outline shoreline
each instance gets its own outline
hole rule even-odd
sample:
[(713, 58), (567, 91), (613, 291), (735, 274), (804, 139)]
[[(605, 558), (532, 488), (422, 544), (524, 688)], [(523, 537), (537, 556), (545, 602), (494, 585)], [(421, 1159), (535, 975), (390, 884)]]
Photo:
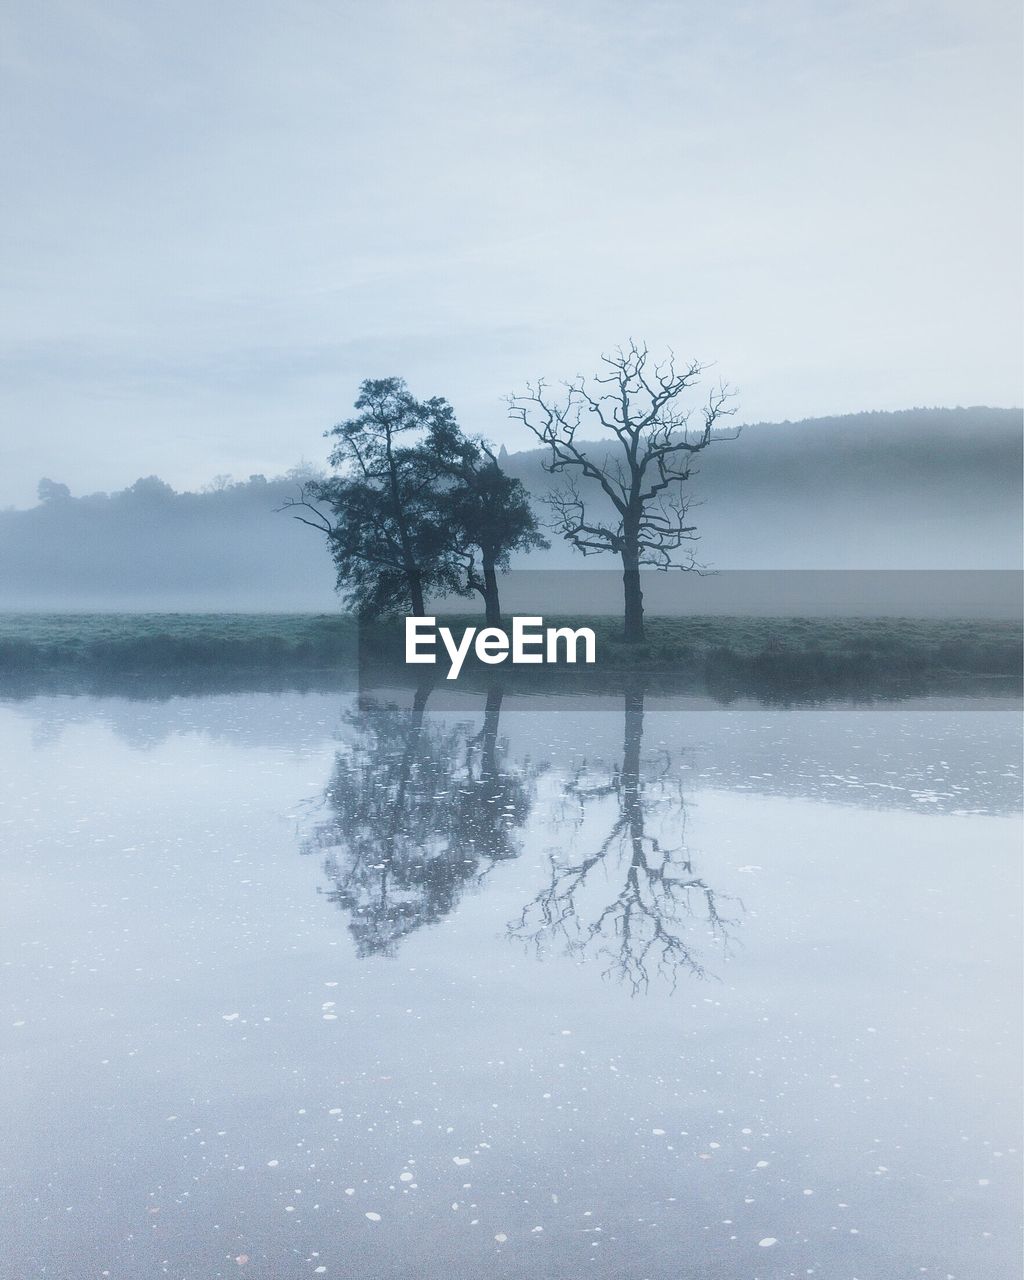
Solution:
[[(945, 691), (1020, 696), (1023, 647), (1021, 622), (951, 618), (649, 617), (645, 642), (627, 645), (621, 638), (621, 619), (607, 616), (549, 618), (553, 625), (593, 627), (597, 637), (597, 662), (591, 666), (517, 667), (468, 659), (457, 681), (446, 681), (447, 666), (406, 666), (402, 619), (365, 623), (343, 614), (0, 614), (0, 696), (23, 697), (46, 692), (129, 692), (219, 692), (283, 688), (355, 689), (391, 683), (403, 686), (427, 683), (457, 690), (500, 684), (514, 690), (551, 689), (554, 684), (580, 692), (621, 688), (640, 679), (653, 690), (705, 693), (723, 703), (743, 696), (770, 701), (901, 698)], [(449, 625), (482, 625), (478, 615), (443, 615)]]

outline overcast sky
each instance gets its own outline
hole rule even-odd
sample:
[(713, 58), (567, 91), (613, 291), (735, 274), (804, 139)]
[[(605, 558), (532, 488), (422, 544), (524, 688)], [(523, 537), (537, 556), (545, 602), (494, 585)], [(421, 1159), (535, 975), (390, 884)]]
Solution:
[(447, 395), (466, 427), (517, 448), (530, 444), (506, 418), (503, 397), (532, 377), (590, 372), (600, 351), (634, 335), (710, 362), (739, 389), (743, 421), (925, 405), (1021, 403), (1021, 32), (1018, 0), (779, 0), (773, 3), (671, 0), (277, 0), (160, 3), (10, 0), (0, 17), (4, 198), (0, 219), (3, 348), (1, 504), (29, 505), (44, 473), (82, 492), (120, 487), (153, 472), (184, 488), (221, 473), (277, 472), (326, 453), (321, 431), (347, 415), (362, 377), (402, 374), (417, 395)]

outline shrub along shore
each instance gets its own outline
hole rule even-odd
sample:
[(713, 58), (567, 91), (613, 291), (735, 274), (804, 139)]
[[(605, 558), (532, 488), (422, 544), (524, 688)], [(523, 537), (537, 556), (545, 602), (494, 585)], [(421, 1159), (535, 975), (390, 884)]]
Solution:
[[(549, 625), (593, 628), (597, 638), (595, 666), (549, 667), (487, 666), (469, 658), (457, 683), (445, 681), (447, 662), (443, 655), (436, 666), (406, 667), (402, 619), (362, 624), (349, 615), (273, 614), (41, 614), (0, 614), (0, 692), (16, 695), (47, 690), (104, 691), (156, 685), (196, 690), (293, 687), (354, 687), (356, 682), (436, 680), (453, 688), (499, 679), (517, 687), (617, 685), (630, 676), (645, 675), (658, 687), (703, 689), (721, 695), (834, 695), (932, 691), (971, 684), (1015, 692), (1021, 687), (1022, 631), (1020, 623), (971, 619), (695, 617), (649, 618), (644, 643), (624, 643), (620, 618), (545, 618)], [(446, 615), (440, 619), (454, 630), (483, 624), (479, 616)]]

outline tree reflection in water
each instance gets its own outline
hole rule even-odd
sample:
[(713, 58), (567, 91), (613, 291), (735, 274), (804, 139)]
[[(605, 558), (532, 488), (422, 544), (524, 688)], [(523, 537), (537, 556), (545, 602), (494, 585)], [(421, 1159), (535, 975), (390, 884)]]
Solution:
[(611, 828), (584, 857), (575, 859), (565, 846), (550, 854), (549, 881), (508, 928), (511, 936), (534, 943), (539, 949), (557, 945), (579, 960), (599, 956), (606, 962), (605, 974), (623, 980), (636, 994), (647, 989), (653, 971), (668, 979), (674, 988), (681, 972), (704, 978), (708, 974), (689, 940), (696, 922), (702, 921), (709, 936), (726, 948), (732, 921), (721, 915), (718, 895), (695, 872), (684, 845), (685, 807), (681, 783), (671, 772), (672, 759), (666, 752), (656, 764), (642, 758), (644, 695), (642, 685), (626, 691), (622, 765), (613, 769), (610, 778), (598, 779), (584, 762), (564, 786), (563, 797), (578, 840), (609, 801), (614, 801)]
[[(409, 709), (365, 697), (347, 720), (355, 735), (339, 752), (325, 796), (327, 817), (316, 825), (303, 850), (321, 853), (331, 886), (326, 895), (346, 913), (358, 956), (394, 955), (405, 936), (452, 913), (469, 883), (479, 883), (493, 866), (520, 856), (519, 830), (529, 817), (541, 768), (527, 764), (513, 767), (499, 729), (503, 690), (497, 685), (487, 693), (482, 729), (425, 715), (431, 686), (420, 686)], [(562, 783), (555, 822), (541, 834), (566, 836), (547, 861), (545, 885), (508, 928), (510, 936), (545, 950), (558, 947), (579, 960), (601, 958), (607, 975), (621, 979), (636, 993), (646, 989), (654, 972), (676, 983), (682, 971), (703, 978), (707, 973), (691, 941), (698, 922), (724, 948), (732, 921), (720, 914), (720, 898), (694, 870), (684, 844), (685, 802), (670, 756), (643, 757), (644, 692), (639, 684), (626, 691), (623, 761), (602, 776), (584, 762)], [(581, 844), (592, 850), (576, 859), (571, 851)]]
[(511, 767), (498, 732), (503, 690), (497, 686), (488, 691), (482, 730), (474, 734), (470, 726), (426, 720), (425, 713), (431, 686), (420, 686), (409, 709), (364, 698), (347, 720), (355, 731), (354, 742), (339, 751), (325, 797), (329, 816), (316, 826), (303, 851), (324, 853), (326, 873), (333, 885), (327, 896), (347, 914), (358, 955), (395, 954), (401, 940), (417, 929), (439, 921), (453, 910), (467, 884), (478, 879), (495, 863), (516, 857), (520, 851), (514, 832), (526, 821), (533, 795), (533, 771)]

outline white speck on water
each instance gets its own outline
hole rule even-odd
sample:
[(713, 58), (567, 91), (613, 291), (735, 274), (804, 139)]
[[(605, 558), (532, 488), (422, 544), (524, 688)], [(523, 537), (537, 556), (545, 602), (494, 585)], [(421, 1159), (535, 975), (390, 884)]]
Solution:
[(653, 1128), (651, 1132), (656, 1136), (663, 1136), (666, 1131), (661, 1128)]
[(496, 1233), (494, 1238), (498, 1243), (502, 1243), (506, 1242), (508, 1237), (505, 1233)]
[(234, 1013), (226, 1014), (221, 1015), (223, 1020), (230, 1022), (239, 1018), (239, 1013), (235, 1012)]
[(771, 1237), (766, 1237), (759, 1241), (759, 1247), (766, 1248), (774, 1246), (778, 1243), (777, 1238)]
[(371, 1211), (367, 1211), (364, 1217), (373, 1222), (377, 1222), (381, 1221), (381, 1214)]
[(769, 1163), (768, 1161), (763, 1160), (757, 1162), (755, 1168), (763, 1168), (768, 1167)]
[(354, 1194), (355, 1189), (350, 1187), (351, 1188), (346, 1188), (344, 1193), (349, 1196)]
[(458, 1166), (463, 1166), (471, 1163), (470, 1158), (458, 1156), (453, 1157), (453, 1162)]
[(411, 1182), (413, 1178), (413, 1174), (408, 1171), (403, 1171), (400, 1175), (400, 1181), (405, 1182)]
[(271, 1160), (267, 1161), (267, 1167), (273, 1168), (279, 1166), (279, 1162), (276, 1158)]

